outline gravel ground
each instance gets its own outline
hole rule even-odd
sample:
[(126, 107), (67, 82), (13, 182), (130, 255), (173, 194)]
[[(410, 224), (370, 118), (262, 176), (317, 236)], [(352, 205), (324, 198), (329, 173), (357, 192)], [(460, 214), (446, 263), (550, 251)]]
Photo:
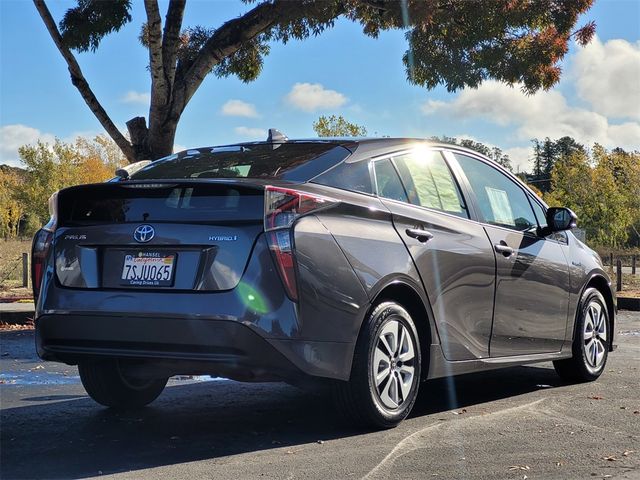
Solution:
[(24, 478), (81, 478), (103, 476), (120, 479), (137, 478), (170, 479), (217, 478), (401, 479), (577, 479), (600, 478), (640, 479), (640, 313), (620, 312), (617, 326), (619, 348), (611, 355), (605, 374), (594, 384), (562, 385), (550, 364), (506, 369), (425, 383), (411, 417), (394, 430), (375, 432), (355, 430), (340, 422), (326, 399), (282, 384), (243, 384), (224, 380), (184, 379), (174, 380), (154, 405), (136, 413), (116, 413), (100, 407), (86, 397), (74, 367), (40, 362), (34, 355), (32, 331), (0, 332), (0, 422), (0, 475), (3, 479)]

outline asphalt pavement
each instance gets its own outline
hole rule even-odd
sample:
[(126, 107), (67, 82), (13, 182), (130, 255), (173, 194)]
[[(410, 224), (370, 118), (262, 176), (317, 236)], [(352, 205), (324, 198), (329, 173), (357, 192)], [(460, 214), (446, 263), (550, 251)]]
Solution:
[(394, 430), (370, 432), (350, 428), (337, 416), (327, 398), (282, 384), (247, 384), (203, 378), (171, 380), (169, 387), (153, 405), (135, 413), (115, 413), (92, 402), (85, 394), (74, 367), (40, 362), (35, 356), (32, 331), (0, 332), (0, 477), (4, 479), (23, 478), (85, 478), (89, 477), (171, 479), (284, 479), (293, 478), (326, 479), (580, 479), (603, 478), (640, 479), (640, 313), (620, 312), (617, 328), (619, 349), (610, 356), (605, 374), (594, 384), (563, 385), (549, 364), (507, 369), (426, 382), (411, 417)]

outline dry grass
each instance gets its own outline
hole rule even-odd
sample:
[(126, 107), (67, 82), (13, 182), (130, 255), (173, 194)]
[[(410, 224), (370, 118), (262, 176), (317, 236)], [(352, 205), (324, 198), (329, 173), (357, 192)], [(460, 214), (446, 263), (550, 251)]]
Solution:
[(8, 292), (15, 289), (22, 290), (17, 293), (28, 294), (28, 289), (22, 289), (22, 253), (30, 253), (31, 245), (31, 240), (0, 240), (0, 296), (5, 297)]
[[(617, 292), (617, 296), (621, 297), (625, 297), (640, 298), (640, 271), (635, 275), (623, 273), (622, 276), (622, 291)], [(611, 277), (615, 288), (616, 285), (616, 278), (615, 274)]]

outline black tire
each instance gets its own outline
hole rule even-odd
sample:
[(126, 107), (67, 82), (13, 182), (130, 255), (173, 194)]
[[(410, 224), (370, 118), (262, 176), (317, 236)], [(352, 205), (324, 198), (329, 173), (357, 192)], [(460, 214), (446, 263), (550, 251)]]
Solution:
[(133, 409), (142, 407), (154, 401), (162, 392), (169, 378), (142, 380), (129, 377), (124, 374), (119, 359), (105, 359), (81, 362), (78, 366), (80, 377), (83, 385), (90, 397), (99, 404), (109, 407), (120, 409)]
[[(421, 352), (418, 334), (412, 318), (402, 306), (394, 302), (387, 301), (379, 304), (371, 311), (362, 328), (357, 342), (349, 381), (335, 383), (333, 392), (336, 405), (346, 419), (350, 422), (362, 427), (391, 428), (397, 426), (410, 412), (415, 402), (418, 393), (421, 375)], [(401, 337), (404, 341), (396, 341), (396, 352), (391, 352), (386, 359), (379, 354), (388, 351), (391, 344), (387, 341), (386, 345), (380, 336), (384, 334), (389, 339), (396, 324), (392, 322), (396, 322), (402, 327), (398, 327), (396, 337)], [(386, 369), (380, 370), (380, 365), (384, 366), (386, 361), (390, 362), (387, 377), (377, 385), (373, 369), (376, 359), (378, 364), (376, 368), (380, 375), (385, 375)], [(391, 402), (394, 393), (399, 402), (395, 408), (388, 406), (384, 401)], [(405, 341), (410, 341), (414, 356), (409, 360), (411, 354)], [(408, 376), (413, 367), (413, 377)], [(389, 333), (383, 334), (385, 329), (389, 329)], [(401, 336), (403, 331), (408, 337)], [(406, 387), (410, 384), (410, 388), (405, 392)]]
[[(596, 380), (603, 372), (607, 361), (611, 335), (611, 327), (608, 309), (603, 295), (596, 288), (589, 288), (584, 292), (578, 308), (571, 358), (553, 362), (555, 370), (562, 379), (568, 382), (587, 382)], [(599, 323), (601, 318), (604, 323), (603, 328), (589, 328), (589, 324)], [(594, 323), (594, 312), (592, 308), (598, 311), (596, 320)], [(593, 332), (591, 337), (589, 331)]]

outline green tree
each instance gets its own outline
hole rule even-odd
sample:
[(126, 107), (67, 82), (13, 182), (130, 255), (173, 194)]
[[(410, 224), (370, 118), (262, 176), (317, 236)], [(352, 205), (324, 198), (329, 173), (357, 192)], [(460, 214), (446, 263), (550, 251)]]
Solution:
[(23, 214), (23, 205), (16, 199), (16, 193), (21, 189), (21, 179), (17, 173), (8, 169), (0, 168), (0, 238), (15, 238), (18, 234), (19, 224)]
[(532, 160), (533, 164), (533, 172), (532, 172), (534, 179), (542, 178), (543, 174), (543, 170), (542, 145), (538, 139), (532, 139), (533, 147), (534, 152)]
[(634, 214), (630, 197), (625, 185), (616, 179), (614, 165), (608, 152), (597, 145), (595, 145), (595, 166), (585, 151), (578, 151), (557, 161), (552, 169), (551, 176), (552, 190), (544, 195), (545, 200), (552, 206), (566, 206), (574, 210), (578, 216), (578, 225), (586, 230), (587, 238), (592, 243), (603, 246), (614, 247), (624, 246), (628, 238), (629, 230), (634, 220)]
[(333, 115), (327, 117), (323, 115), (318, 118), (313, 124), (313, 129), (319, 137), (359, 137), (368, 135), (366, 127), (348, 121), (341, 115), (337, 116)]
[(245, 13), (214, 27), (200, 25), (184, 28), (182, 24), (186, 0), (170, 0), (163, 24), (157, 0), (145, 0), (146, 21), (141, 27), (140, 41), (148, 49), (151, 89), (148, 125), (145, 117), (136, 117), (126, 122), (131, 141), (120, 132), (95, 95), (72, 52), (96, 51), (102, 39), (132, 21), (131, 0), (77, 0), (76, 6), (67, 10), (58, 28), (44, 0), (33, 1), (53, 41), (67, 64), (72, 82), (98, 120), (130, 161), (164, 156), (171, 153), (179, 120), (192, 97), (209, 74), (219, 77), (236, 76), (244, 82), (254, 81), (261, 72), (264, 60), (274, 45), (321, 34), (342, 18), (360, 24), (364, 35), (377, 38), (383, 30), (403, 30), (409, 43), (403, 59), (409, 82), (431, 89), (443, 83), (449, 91), (477, 86), (489, 77), (510, 84), (521, 84), (528, 93), (549, 88), (558, 82), (561, 71), (559, 64), (568, 50), (569, 41), (574, 38), (583, 45), (589, 42), (596, 30), (592, 22), (574, 31), (578, 17), (589, 9), (593, 0), (547, 0), (534, 2), (527, 0), (414, 0), (398, 1), (344, 0), (305, 1), (267, 0), (243, 0), (250, 6)]
[(577, 142), (572, 137), (565, 136), (554, 141), (547, 137), (542, 141), (533, 138), (534, 155), (532, 160), (533, 164), (533, 176), (530, 180), (534, 182), (542, 192), (548, 192), (551, 188), (551, 173), (557, 161), (570, 156), (576, 153), (586, 154), (584, 146)]
[(640, 245), (640, 152), (627, 152), (620, 148), (616, 148), (611, 151), (608, 151), (596, 143), (592, 149), (592, 155), (596, 164), (603, 169), (610, 173), (621, 195), (619, 207), (624, 210), (628, 211), (631, 217), (628, 228), (635, 245)]
[[(560, 138), (555, 141), (555, 151), (557, 158), (562, 158), (567, 157), (576, 153), (586, 153), (584, 146), (571, 137), (565, 136)], [(550, 172), (553, 166), (553, 165), (551, 166)]]

